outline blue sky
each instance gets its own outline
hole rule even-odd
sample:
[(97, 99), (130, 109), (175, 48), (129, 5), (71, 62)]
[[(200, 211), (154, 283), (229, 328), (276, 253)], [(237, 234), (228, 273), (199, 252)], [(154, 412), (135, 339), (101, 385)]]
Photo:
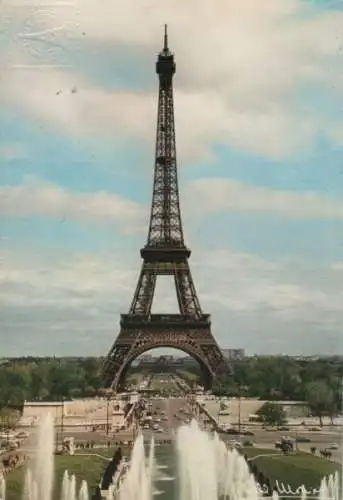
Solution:
[[(97, 2), (39, 2), (4, 3), (5, 27), (0, 36), (4, 52), (0, 89), (1, 277), (0, 356), (29, 354), (46, 355), (105, 355), (119, 329), (119, 313), (128, 311), (140, 266), (139, 250), (146, 237), (151, 192), (158, 82), (154, 70), (156, 56), (162, 45), (162, 23), (169, 23), (170, 45), (176, 56), (175, 113), (181, 200), (187, 242), (193, 251), (191, 265), (204, 310), (212, 313), (214, 334), (222, 347), (244, 347), (248, 353), (343, 353), (341, 337), (343, 287), (343, 114), (342, 3), (276, 0), (258, 5), (251, 0), (206, 2), (197, 0), (198, 23), (193, 22), (195, 0), (186, 3), (128, 0), (122, 7), (105, 0), (100, 8)], [(162, 279), (156, 291), (155, 312), (171, 311), (177, 306), (174, 291)]]

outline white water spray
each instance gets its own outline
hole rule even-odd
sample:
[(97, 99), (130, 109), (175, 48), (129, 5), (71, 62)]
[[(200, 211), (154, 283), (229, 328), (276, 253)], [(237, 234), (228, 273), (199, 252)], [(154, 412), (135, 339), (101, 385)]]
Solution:
[(69, 500), (69, 475), (67, 469), (64, 473), (62, 481), (61, 492), (61, 500)]
[(5, 479), (1, 471), (0, 473), (0, 500), (5, 500), (6, 494), (6, 484)]
[(119, 495), (119, 500), (151, 500), (153, 495), (153, 483), (154, 465), (155, 461), (154, 456), (154, 441), (151, 442), (150, 451), (148, 460), (146, 460), (143, 435), (140, 435), (136, 440), (133, 447), (130, 465), (120, 486)]
[(70, 477), (69, 483), (68, 496), (68, 500), (76, 500), (76, 478), (74, 474)]
[(34, 483), (37, 485), (38, 500), (51, 500), (53, 491), (54, 465), (54, 452), (55, 438), (54, 421), (51, 415), (49, 413), (46, 418), (42, 422), (38, 429), (37, 449), (32, 474)]
[[(53, 491), (54, 485), (53, 481), (54, 477), (54, 454), (55, 440), (54, 421), (49, 414), (40, 424), (38, 429), (37, 438), (36, 450), (34, 458), (33, 469), (28, 468), (26, 471), (22, 495), (22, 500), (52, 500)], [(89, 500), (88, 486), (86, 481), (82, 481), (78, 494), (77, 493), (76, 475), (69, 476), (68, 471), (65, 471), (62, 480), (60, 500)], [(0, 472), (0, 500), (5, 500), (6, 492), (6, 481)]]
[(200, 429), (194, 420), (189, 427), (183, 426), (179, 428), (177, 435), (177, 442), (179, 485), (179, 500), (204, 500), (220, 498), (234, 500), (240, 500), (244, 498), (254, 500), (259, 497), (259, 492), (256, 484), (243, 457), (234, 450), (228, 450), (223, 442), (216, 436), (212, 437)]
[(89, 500), (89, 495), (87, 482), (84, 480), (83, 480), (80, 488), (78, 500)]
[[(178, 480), (179, 490), (177, 500), (257, 500), (262, 498), (265, 494), (258, 483), (250, 472), (248, 465), (242, 455), (238, 453), (236, 449), (230, 450), (219, 438), (216, 434), (212, 436), (200, 429), (194, 420), (191, 425), (179, 427), (176, 437), (176, 443), (178, 467)], [(148, 459), (145, 455), (143, 437), (139, 436), (135, 443), (131, 458), (131, 463), (119, 486), (119, 493), (117, 488), (111, 486), (108, 491), (107, 500), (153, 500), (154, 496), (164, 493), (154, 488), (154, 481), (160, 482), (162, 478), (154, 454), (154, 444), (152, 440)], [(338, 473), (322, 480), (319, 493), (314, 493), (318, 500), (341, 500), (339, 494), (339, 477)], [(313, 498), (313, 493), (301, 487), (291, 494), (294, 498), (308, 499)], [(273, 500), (278, 500), (283, 495), (273, 491), (272, 496)]]

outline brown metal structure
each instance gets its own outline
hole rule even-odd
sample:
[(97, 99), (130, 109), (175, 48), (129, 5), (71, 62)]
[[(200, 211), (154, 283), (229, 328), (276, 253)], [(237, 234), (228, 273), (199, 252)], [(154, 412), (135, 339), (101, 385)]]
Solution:
[[(170, 347), (182, 350), (197, 360), (201, 366), (202, 382), (206, 388), (210, 388), (216, 373), (227, 364), (211, 332), (210, 315), (203, 313), (199, 302), (188, 262), (191, 252), (185, 245), (181, 217), (178, 186), (175, 137), (173, 94), (172, 80), (176, 68), (173, 55), (168, 48), (167, 28), (165, 26), (164, 47), (158, 56), (156, 71), (159, 77), (159, 96), (153, 194), (147, 242), (140, 252), (143, 262), (135, 293), (128, 314), (121, 315), (120, 332), (105, 361), (103, 368), (105, 386), (117, 391), (122, 389), (126, 372), (132, 361), (144, 352), (157, 347)], [(174, 277), (179, 309), (179, 314), (151, 314), (157, 276), (170, 275)]]

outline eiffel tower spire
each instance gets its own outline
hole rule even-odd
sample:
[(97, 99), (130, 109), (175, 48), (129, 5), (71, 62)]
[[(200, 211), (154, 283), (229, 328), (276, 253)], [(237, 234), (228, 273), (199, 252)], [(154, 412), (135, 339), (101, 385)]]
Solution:
[(164, 27), (164, 49), (163, 49), (166, 53), (168, 50), (168, 39), (167, 24), (165, 24)]

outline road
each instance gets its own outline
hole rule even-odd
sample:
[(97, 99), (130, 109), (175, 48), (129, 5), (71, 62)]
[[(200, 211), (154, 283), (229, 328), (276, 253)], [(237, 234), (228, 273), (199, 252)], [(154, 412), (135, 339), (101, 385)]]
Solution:
[[(297, 437), (305, 437), (311, 440), (307, 443), (298, 443), (297, 447), (299, 451), (310, 452), (311, 447), (315, 447), (318, 450), (329, 447), (332, 443), (341, 444), (341, 436), (338, 431), (329, 433), (313, 432), (301, 432), (297, 433), (290, 431), (267, 431), (260, 428), (245, 426), (248, 430), (254, 432), (253, 436), (243, 436), (224, 434), (220, 436), (226, 441), (235, 440), (243, 442), (246, 440), (252, 442), (258, 448), (274, 449), (275, 442), (280, 440), (283, 437), (290, 437), (294, 439)], [(335, 461), (342, 462), (342, 449), (337, 450), (330, 450)]]
[(149, 381), (148, 388), (152, 391), (157, 391), (163, 394), (168, 394), (175, 397), (183, 395), (190, 392), (190, 388), (181, 378), (174, 374), (170, 373), (158, 373), (152, 374)]
[[(179, 411), (186, 408), (187, 404), (187, 399), (183, 397), (177, 398), (169, 398), (151, 399), (151, 406), (149, 409), (155, 419), (159, 419), (158, 425), (162, 428), (163, 432), (159, 432), (143, 429), (144, 437), (149, 441), (153, 435), (156, 440), (168, 440), (172, 438), (175, 431), (189, 416)], [(255, 436), (239, 436), (222, 434), (222, 439), (226, 441), (251, 441), (258, 448), (274, 449), (274, 443), (284, 436), (296, 437), (295, 433), (291, 431), (268, 431), (251, 426), (247, 428), (253, 432)], [(75, 432), (75, 429), (66, 429), (63, 433), (63, 437), (69, 437), (73, 436), (77, 442), (93, 442), (99, 446), (106, 446), (109, 441), (112, 443), (120, 441), (132, 441), (135, 437), (136, 431), (132, 430), (112, 435), (108, 435), (104, 432)], [(341, 443), (341, 434), (337, 431), (329, 433), (313, 432), (299, 433), (298, 436), (307, 437), (311, 440), (310, 443), (298, 443), (298, 450), (309, 452), (311, 447), (315, 447), (319, 450), (327, 447), (332, 443)], [(35, 440), (35, 431), (33, 428), (28, 439), (22, 442), (21, 452), (27, 454), (33, 450), (33, 444)], [(342, 450), (332, 450), (333, 457), (337, 462), (342, 462)], [(62, 442), (62, 435), (60, 431), (58, 433), (59, 442)], [(167, 421), (162, 419), (167, 417)]]
[(182, 422), (176, 415), (181, 415), (179, 411), (186, 407), (187, 401), (185, 398), (168, 398), (164, 399), (152, 399), (151, 402), (152, 405), (149, 410), (153, 414), (153, 419), (159, 425), (163, 432), (158, 432), (146, 429), (143, 429), (143, 433), (145, 438), (149, 439), (154, 435), (155, 438), (160, 440), (167, 439), (172, 439), (173, 434)]

